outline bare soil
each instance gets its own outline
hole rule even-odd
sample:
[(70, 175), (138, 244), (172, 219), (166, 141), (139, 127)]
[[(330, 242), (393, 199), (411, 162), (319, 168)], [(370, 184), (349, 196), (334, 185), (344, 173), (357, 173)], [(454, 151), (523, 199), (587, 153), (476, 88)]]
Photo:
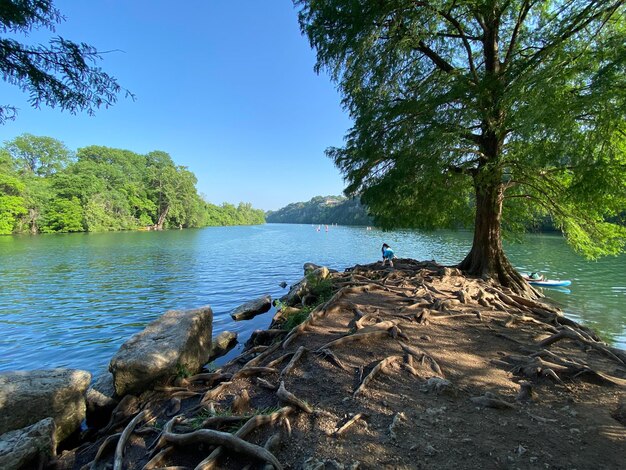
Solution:
[[(275, 464), (287, 469), (613, 469), (624, 468), (626, 457), (626, 353), (602, 343), (593, 332), (563, 317), (553, 305), (520, 297), (491, 282), (463, 276), (457, 269), (406, 259), (395, 261), (394, 269), (372, 264), (333, 274), (334, 297), (311, 313), (307, 321), (284, 335), (266, 335), (271, 344), (252, 345), (242, 355), (219, 369), (125, 400), (105, 432), (92, 433), (81, 447), (64, 453), (50, 468), (112, 468), (117, 445), (119, 469), (179, 468), (264, 469), (273, 456)], [(216, 460), (204, 460), (216, 450), (216, 441), (225, 444)], [(231, 441), (224, 443), (223, 433), (229, 433)]]

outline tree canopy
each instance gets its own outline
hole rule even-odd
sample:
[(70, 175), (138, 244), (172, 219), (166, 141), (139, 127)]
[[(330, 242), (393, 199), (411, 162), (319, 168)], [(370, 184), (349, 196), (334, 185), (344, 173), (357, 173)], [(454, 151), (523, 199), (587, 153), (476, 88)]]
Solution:
[[(100, 69), (96, 64), (101, 58), (100, 53), (92, 46), (85, 43), (78, 43), (59, 37), (52, 37), (47, 45), (26, 43), (16, 40), (21, 36), (27, 36), (32, 30), (45, 29), (54, 32), (55, 26), (65, 20), (58, 8), (54, 7), (52, 0), (3, 0), (0, 6), (0, 73), (4, 81), (16, 86), (28, 94), (30, 104), (35, 107), (43, 105), (60, 108), (72, 112), (85, 111), (92, 114), (96, 108), (109, 106), (116, 102), (118, 93), (123, 90), (115, 79)], [(15, 107), (7, 104), (0, 104), (0, 125), (8, 119), (14, 119), (17, 111)]]
[(184, 166), (176, 165), (168, 153), (157, 151), (144, 155), (125, 150), (99, 146), (91, 146), (79, 149), (75, 154), (56, 139), (25, 134), (5, 143), (0, 150), (0, 234), (69, 232), (200, 227), (210, 225), (243, 225), (264, 223), (264, 214), (262, 210), (252, 208), (250, 204), (241, 203), (236, 207), (231, 204), (214, 205), (206, 201), (196, 192), (196, 176)]
[(473, 249), (459, 266), (472, 274), (495, 277), (515, 290), (528, 291), (525, 284), (511, 267), (501, 248), (502, 229), (515, 231), (525, 229), (549, 215), (575, 249), (590, 257), (620, 253), (626, 239), (625, 227), (615, 224), (626, 207), (626, 26), (623, 0), (391, 0), (382, 2), (346, 0), (296, 0), (301, 27), (317, 54), (317, 70), (328, 70), (342, 92), (343, 104), (355, 121), (344, 146), (326, 151), (348, 180), (347, 194), (359, 195), (382, 227), (474, 227)]

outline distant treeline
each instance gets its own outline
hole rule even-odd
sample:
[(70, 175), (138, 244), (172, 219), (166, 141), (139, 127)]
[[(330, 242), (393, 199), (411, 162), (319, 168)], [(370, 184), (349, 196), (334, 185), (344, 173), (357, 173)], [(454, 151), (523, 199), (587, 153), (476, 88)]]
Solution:
[(26, 233), (81, 232), (199, 227), (221, 225), (264, 224), (264, 212), (244, 203), (235, 206), (227, 203), (217, 206), (202, 199), (196, 191), (196, 176), (184, 166), (176, 165), (166, 152), (156, 151), (143, 155), (126, 150), (97, 146), (84, 147), (73, 153), (61, 142), (55, 139), (24, 134), (4, 144), (0, 151), (0, 234)]
[(318, 224), (359, 225), (372, 225), (372, 220), (368, 215), (365, 207), (361, 205), (358, 199), (350, 199), (340, 196), (317, 196), (306, 202), (299, 202), (290, 204), (276, 211), (270, 211), (266, 213), (266, 221), (272, 223), (295, 223)]

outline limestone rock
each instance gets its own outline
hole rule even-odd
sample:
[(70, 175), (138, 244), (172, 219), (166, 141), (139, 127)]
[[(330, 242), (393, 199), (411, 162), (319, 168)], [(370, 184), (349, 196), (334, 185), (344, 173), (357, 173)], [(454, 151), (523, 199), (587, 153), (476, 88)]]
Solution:
[(24, 428), (10, 431), (4, 434), (0, 435), (0, 467), (4, 470), (14, 470), (30, 468), (38, 468), (41, 461), (45, 462), (56, 453), (56, 448), (55, 433), (56, 427), (53, 418), (46, 418)]
[(122, 345), (109, 364), (109, 371), (113, 374), (115, 393), (121, 397), (130, 393), (140, 393), (156, 383), (183, 372), (194, 373), (200, 369), (210, 355), (212, 340), (212, 324), (213, 314), (209, 305), (196, 309), (182, 311), (176, 310), (169, 311), (151, 323), (142, 331), (136, 334)]
[(55, 438), (56, 442), (60, 442), (78, 429), (86, 414), (85, 393), (91, 380), (91, 374), (87, 371), (68, 369), (52, 369), (48, 370), (19, 371), (0, 373), (0, 434), (35, 424), (45, 418), (50, 417), (54, 419), (56, 425)]
[[(311, 273), (316, 270), (323, 267), (319, 265), (309, 262), (305, 263), (304, 263), (303, 267), (304, 273), (305, 276), (310, 273)], [(331, 273), (337, 273), (338, 271), (333, 269), (325, 268)]]
[(119, 402), (116, 398), (113, 380), (113, 376), (107, 371), (98, 377), (89, 388), (86, 393), (87, 421), (89, 425), (97, 427), (107, 422), (111, 412)]
[(236, 346), (237, 342), (237, 333), (228, 331), (222, 331), (217, 337), (213, 339), (211, 353), (209, 357), (209, 362), (213, 360), (223, 356), (229, 352), (232, 348)]
[(248, 302), (234, 309), (231, 313), (231, 317), (236, 321), (251, 319), (257, 315), (267, 312), (271, 308), (272, 300), (270, 295), (266, 295)]

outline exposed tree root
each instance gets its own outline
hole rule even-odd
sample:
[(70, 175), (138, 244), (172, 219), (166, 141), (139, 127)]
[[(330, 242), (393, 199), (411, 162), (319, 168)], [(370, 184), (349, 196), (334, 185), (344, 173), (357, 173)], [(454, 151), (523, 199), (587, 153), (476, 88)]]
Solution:
[(360, 419), (364, 419), (366, 417), (363, 413), (358, 413), (355, 415), (344, 424), (336, 430), (333, 434), (336, 438), (340, 436), (345, 432)]
[(94, 470), (98, 468), (98, 465), (102, 456), (112, 445), (116, 445), (118, 441), (122, 434), (123, 433), (117, 433), (107, 437), (102, 443), (99, 447), (93, 460), (89, 465), (89, 470)]
[[(294, 411), (294, 408), (288, 406), (282, 408), (276, 412), (269, 415), (258, 415), (251, 418), (235, 433), (235, 437), (242, 439), (255, 429), (263, 425), (272, 424), (280, 420), (285, 419), (288, 415)], [(214, 468), (218, 459), (223, 452), (223, 448), (219, 446), (206, 458), (196, 466), (196, 470), (208, 470)]]
[[(179, 446), (187, 446), (201, 443), (205, 444), (222, 446), (238, 454), (242, 454), (248, 457), (270, 463), (277, 469), (282, 469), (283, 467), (273, 454), (262, 447), (250, 443), (240, 438), (229, 433), (214, 430), (202, 429), (190, 433), (182, 434), (175, 434), (164, 430), (163, 435), (165, 440), (170, 443)], [(198, 470), (206, 468), (201, 463), (195, 468)]]
[(134, 415), (139, 411), (139, 402), (138, 398), (132, 395), (125, 395), (112, 412), (109, 422), (103, 429), (98, 432), (99, 436), (107, 434), (110, 431), (127, 422)]
[(277, 350), (281, 347), (281, 343), (279, 342), (269, 347), (263, 352), (246, 363), (243, 367), (244, 368), (250, 367), (254, 367), (261, 363), (268, 357)]
[(291, 352), (282, 355), (268, 363), (266, 366), (267, 367), (273, 368), (277, 366), (286, 360), (292, 358), (295, 353)]
[(162, 450), (150, 460), (146, 463), (142, 470), (152, 470), (163, 467), (164, 462), (167, 457), (171, 454), (174, 449), (174, 446), (168, 446)]
[(282, 380), (276, 393), (276, 394), (280, 401), (289, 405), (292, 405), (300, 409), (309, 414), (313, 412), (313, 408), (308, 404), (302, 400), (296, 397), (293, 393), (289, 392), (285, 389), (284, 383)]
[(227, 382), (223, 382), (211, 390), (207, 391), (201, 400), (201, 403), (205, 403), (209, 401), (214, 400), (229, 386), (232, 384), (232, 380)]
[[(263, 447), (270, 452), (275, 453), (279, 448), (281, 441), (281, 433), (275, 433), (268, 438)], [(262, 470), (272, 470), (273, 466), (267, 463)]]
[(290, 361), (280, 373), (280, 377), (281, 379), (291, 372), (292, 370), (295, 366), (298, 360), (308, 351), (305, 347), (301, 346), (300, 346)]
[(256, 380), (258, 384), (262, 387), (270, 390), (275, 391), (278, 389), (278, 385), (274, 385), (267, 381), (267, 380), (257, 377)]
[(390, 333), (386, 330), (374, 329), (375, 330), (365, 331), (361, 330), (361, 332), (346, 336), (340, 338), (332, 341), (318, 348), (315, 352), (319, 352), (326, 349), (340, 345), (349, 343), (355, 341), (359, 341), (365, 339), (390, 337)]
[(191, 376), (185, 380), (189, 383), (198, 382), (203, 382), (209, 386), (213, 385), (214, 383), (231, 380), (233, 374), (223, 373), (202, 373)]
[(419, 348), (412, 346), (406, 344), (400, 341), (399, 343), (402, 349), (407, 353), (413, 356), (418, 360), (419, 360), (423, 366), (427, 360), (428, 361), (432, 370), (437, 374), (442, 377), (444, 377), (443, 371), (435, 359), (427, 353)]
[(233, 380), (246, 377), (269, 374), (278, 373), (277, 369), (269, 367), (247, 367), (241, 369), (233, 375)]
[(498, 409), (512, 409), (516, 406), (512, 404), (501, 399), (489, 392), (486, 392), (483, 396), (475, 397), (470, 397), (470, 400), (474, 403), (480, 406)]
[(233, 400), (231, 407), (233, 413), (237, 414), (241, 414), (250, 411), (250, 397), (248, 391), (244, 388), (238, 396)]
[(538, 344), (539, 347), (543, 348), (552, 344), (562, 339), (570, 339), (578, 341), (599, 351), (623, 365), (626, 365), (626, 352), (620, 350), (616, 348), (612, 348), (584, 337), (581, 333), (569, 327), (564, 327), (559, 332), (545, 339)]
[(404, 356), (389, 356), (379, 362), (365, 378), (354, 392), (352, 397), (355, 397), (363, 391), (367, 386), (375, 377), (378, 373), (383, 371), (385, 367), (399, 360), (402, 361)]
[(328, 349), (318, 349), (315, 354), (322, 357), (331, 362), (331, 363), (345, 371), (350, 371), (350, 369), (342, 363), (342, 362), (333, 352)]
[(134, 429), (143, 419), (152, 417), (148, 411), (144, 410), (137, 414), (130, 422), (126, 427), (122, 433), (117, 444), (115, 452), (114, 463), (113, 470), (123, 470), (123, 457), (124, 449), (128, 440)]

